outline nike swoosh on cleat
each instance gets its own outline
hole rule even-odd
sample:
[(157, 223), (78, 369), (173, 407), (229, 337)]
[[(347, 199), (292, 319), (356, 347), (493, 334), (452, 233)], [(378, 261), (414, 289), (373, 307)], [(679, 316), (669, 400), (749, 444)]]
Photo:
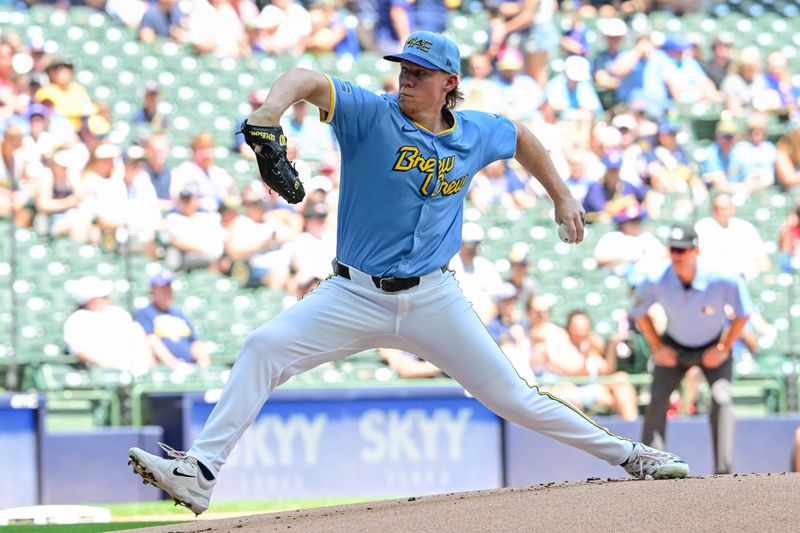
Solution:
[(184, 477), (193, 478), (197, 476), (192, 475), (188, 475), (183, 473), (178, 470), (178, 467), (177, 467), (173, 469), (173, 474), (177, 476)]

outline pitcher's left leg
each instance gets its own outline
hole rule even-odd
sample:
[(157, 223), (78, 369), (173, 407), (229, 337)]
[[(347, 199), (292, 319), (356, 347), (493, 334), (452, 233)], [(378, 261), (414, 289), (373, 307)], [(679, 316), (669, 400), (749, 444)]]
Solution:
[(614, 465), (620, 465), (628, 459), (633, 449), (631, 441), (614, 434), (594, 422), (572, 405), (535, 387), (530, 387), (517, 373), (508, 359), (492, 338), (459, 289), (455, 281), (449, 277), (436, 287), (421, 294), (402, 296), (409, 299), (410, 311), (406, 317), (401, 317), (399, 335), (419, 348), (419, 355), (436, 365), (456, 380), (482, 403), (503, 418), (585, 451)]

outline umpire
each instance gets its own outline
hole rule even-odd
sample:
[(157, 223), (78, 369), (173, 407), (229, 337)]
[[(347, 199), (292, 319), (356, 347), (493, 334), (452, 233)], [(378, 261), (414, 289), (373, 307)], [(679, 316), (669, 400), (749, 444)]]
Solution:
[[(715, 457), (715, 473), (720, 474), (732, 472), (735, 418), (734, 420), (732, 392), (733, 362), (730, 349), (740, 336), (752, 310), (752, 303), (747, 287), (742, 279), (711, 270), (698, 257), (697, 235), (692, 226), (672, 226), (669, 237), (670, 266), (638, 287), (632, 314), (651, 347), (655, 364), (651, 388), (651, 401), (646, 411), (642, 440), (647, 445), (663, 448), (666, 429), (666, 414), (671, 393), (677, 388), (687, 370), (693, 366), (700, 366), (711, 388), (712, 403), (710, 417)], [(647, 310), (655, 303), (662, 305), (667, 318), (666, 332), (662, 335), (658, 334)], [(726, 310), (727, 305), (733, 309), (734, 318), (729, 320)]]

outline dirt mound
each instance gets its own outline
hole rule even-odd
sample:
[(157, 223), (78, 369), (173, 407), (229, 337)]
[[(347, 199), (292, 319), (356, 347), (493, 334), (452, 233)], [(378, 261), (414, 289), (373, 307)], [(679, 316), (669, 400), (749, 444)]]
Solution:
[(585, 482), (538, 485), (524, 488), (469, 492), (305, 510), (301, 510), (206, 521), (138, 530), (158, 532), (254, 532), (293, 531), (331, 533), (382, 532), (456, 532), (605, 531), (626, 530), (656, 532), (693, 531), (793, 531), (800, 525), (800, 473), (714, 476), (661, 481), (611, 480), (590, 479)]

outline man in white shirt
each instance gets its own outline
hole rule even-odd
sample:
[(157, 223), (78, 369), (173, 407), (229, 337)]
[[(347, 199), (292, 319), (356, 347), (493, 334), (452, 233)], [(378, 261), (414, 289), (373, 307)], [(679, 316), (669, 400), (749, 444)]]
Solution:
[(598, 265), (611, 268), (616, 275), (625, 275), (637, 273), (644, 274), (651, 270), (658, 265), (666, 263), (668, 256), (666, 248), (658, 238), (644, 228), (643, 224), (646, 214), (637, 202), (613, 217), (618, 229), (605, 233), (598, 241), (594, 250), (594, 257)]
[(209, 133), (201, 133), (191, 141), (192, 159), (181, 164), (173, 170), (170, 185), (170, 191), (173, 199), (177, 198), (178, 194), (189, 186), (195, 187), (200, 195), (202, 208), (209, 212), (217, 210), (222, 200), (229, 197), (237, 195), (234, 178), (225, 170), (214, 164), (215, 141)]
[(770, 265), (763, 241), (753, 224), (735, 216), (736, 210), (730, 195), (722, 193), (713, 198), (711, 216), (703, 218), (696, 223), (695, 230), (698, 235), (700, 253), (704, 260), (716, 269), (733, 274), (742, 275), (749, 281), (768, 269)]
[(70, 315), (64, 323), (63, 332), (64, 341), (69, 351), (89, 366), (127, 371), (135, 375), (145, 374), (152, 364), (153, 360), (144, 331), (132, 318), (127, 311), (110, 303), (109, 297), (113, 288), (113, 282), (101, 280), (93, 276), (86, 276), (67, 283), (66, 288), (75, 301), (79, 308)]
[(458, 252), (451, 260), (449, 265), (463, 293), (472, 304), (479, 316), (493, 313), (494, 305), (491, 296), (499, 291), (502, 284), (502, 280), (496, 268), (492, 262), (478, 255), (479, 246), (484, 236), (484, 231), (479, 225), (473, 222), (463, 223), (462, 232), (462, 244)]

